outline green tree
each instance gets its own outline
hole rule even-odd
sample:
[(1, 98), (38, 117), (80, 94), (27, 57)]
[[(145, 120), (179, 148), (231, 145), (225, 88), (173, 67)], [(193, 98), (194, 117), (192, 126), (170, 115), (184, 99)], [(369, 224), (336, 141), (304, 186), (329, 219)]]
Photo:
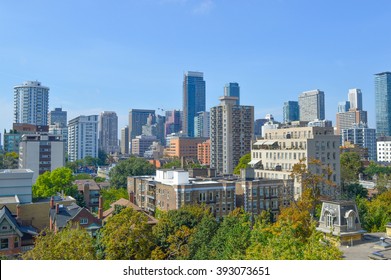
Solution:
[(122, 198), (127, 199), (129, 198), (129, 196), (126, 188), (117, 188), (119, 189), (114, 188), (111, 188), (107, 189), (102, 189), (100, 193), (102, 197), (103, 201), (103, 210), (105, 210), (109, 209), (111, 204), (116, 201)]
[(150, 175), (154, 174), (155, 170), (154, 166), (150, 164), (146, 159), (138, 158), (133, 156), (128, 159), (120, 162), (115, 167), (111, 169), (109, 173), (110, 181), (111, 186), (118, 188), (127, 186), (127, 177), (132, 176), (146, 175)]
[(162, 168), (165, 169), (170, 169), (174, 167), (175, 168), (181, 168), (182, 166), (181, 160), (179, 158), (175, 158), (168, 162), (164, 164), (163, 164)]
[(18, 155), (16, 152), (8, 152), (4, 154), (1, 154), (0, 157), (0, 169), (17, 169), (18, 167), (19, 156)]
[(248, 164), (251, 160), (251, 153), (248, 153), (241, 157), (238, 164), (235, 168), (233, 173), (239, 175), (241, 169), (247, 168)]
[(360, 156), (358, 153), (354, 152), (345, 152), (340, 155), (341, 177), (341, 182), (344, 186), (345, 185), (358, 182), (358, 177), (363, 168)]
[(189, 241), (194, 229), (200, 222), (204, 216), (209, 214), (209, 210), (206, 206), (194, 205), (190, 205), (188, 206), (184, 206), (177, 210), (171, 210), (167, 212), (162, 212), (159, 218), (159, 222), (153, 229), (154, 242), (156, 247), (152, 253), (152, 259), (190, 259), (190, 254)]
[(62, 192), (67, 195), (76, 196), (77, 192), (77, 187), (72, 184), (73, 180), (72, 171), (68, 168), (62, 167), (56, 169), (52, 171), (48, 171), (38, 176), (36, 182), (33, 186), (32, 190), (34, 198), (44, 198), (52, 196)]
[(212, 239), (210, 243), (210, 249), (208, 259), (217, 260), (239, 260), (244, 259), (247, 248), (250, 244), (251, 228), (250, 214), (241, 209), (237, 208), (224, 218)]
[(370, 201), (364, 198), (360, 198), (356, 200), (363, 228), (370, 232), (376, 232), (380, 231), (384, 232), (387, 223), (391, 222), (391, 190), (387, 190)]
[(152, 247), (153, 247), (151, 232), (151, 226), (147, 224), (147, 217), (141, 212), (136, 211), (131, 208), (127, 208), (112, 216), (107, 222), (101, 231), (101, 237), (99, 238), (100, 246), (103, 250), (104, 254), (103, 255), (105, 259), (116, 260), (144, 260), (150, 257)]
[(194, 231), (191, 236), (189, 240), (189, 259), (194, 259), (205, 260), (208, 258), (210, 249), (210, 242), (216, 233), (219, 225), (214, 216), (210, 214), (205, 214), (199, 223), (194, 229)]
[(53, 231), (47, 230), (42, 231), (35, 240), (35, 245), (33, 249), (22, 255), (23, 259), (30, 260), (96, 260), (93, 239), (87, 231), (79, 226), (73, 227), (69, 225), (55, 234)]

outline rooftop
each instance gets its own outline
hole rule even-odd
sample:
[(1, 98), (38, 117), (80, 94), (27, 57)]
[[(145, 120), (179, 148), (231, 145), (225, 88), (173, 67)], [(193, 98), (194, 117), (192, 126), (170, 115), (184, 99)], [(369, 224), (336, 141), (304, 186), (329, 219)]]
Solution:
[(380, 238), (384, 236), (384, 244), (391, 244), (391, 238), (387, 238), (384, 233), (368, 233), (363, 235), (363, 239), (361, 241), (357, 241), (351, 246), (340, 246), (339, 250), (340, 249), (343, 253), (343, 258), (347, 260), (357, 260), (380, 259), (386, 259), (391, 260), (391, 247), (381, 246), (382, 244)]

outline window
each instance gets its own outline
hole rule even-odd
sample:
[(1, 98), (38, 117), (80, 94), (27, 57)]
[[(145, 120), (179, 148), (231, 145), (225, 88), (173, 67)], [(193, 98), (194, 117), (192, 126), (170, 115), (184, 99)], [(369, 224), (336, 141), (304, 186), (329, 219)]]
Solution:
[(8, 239), (9, 238), (2, 238), (0, 241), (0, 249), (7, 249), (9, 248)]
[(348, 214), (347, 221), (347, 229), (350, 230), (354, 230), (355, 228), (355, 213), (353, 211), (349, 211), (350, 213)]
[(80, 220), (80, 224), (83, 225), (88, 224), (88, 218), (81, 218)]
[(190, 192), (186, 192), (185, 195), (185, 199), (186, 201), (190, 201), (191, 195), (190, 197)]
[(212, 201), (213, 201), (213, 192), (209, 192), (209, 200)]
[(333, 225), (333, 217), (331, 213), (330, 212), (326, 212), (326, 227), (327, 227), (331, 228)]

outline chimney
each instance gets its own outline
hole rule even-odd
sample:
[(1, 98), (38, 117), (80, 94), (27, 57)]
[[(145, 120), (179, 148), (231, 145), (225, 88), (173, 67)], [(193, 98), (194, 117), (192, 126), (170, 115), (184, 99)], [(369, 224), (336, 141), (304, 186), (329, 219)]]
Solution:
[(99, 200), (98, 213), (98, 219), (102, 220), (103, 218), (103, 200), (102, 196), (99, 196)]
[(50, 209), (53, 209), (54, 207), (54, 198), (55, 197), (51, 196), (50, 203)]
[(132, 203), (134, 203), (134, 193), (133, 192), (129, 192), (129, 201)]
[(55, 207), (56, 209), (56, 214), (60, 213), (59, 212), (59, 205), (57, 202)]
[(21, 209), (20, 204), (17, 204), (16, 209), (16, 220), (19, 221), (21, 217), (20, 218), (21, 213)]

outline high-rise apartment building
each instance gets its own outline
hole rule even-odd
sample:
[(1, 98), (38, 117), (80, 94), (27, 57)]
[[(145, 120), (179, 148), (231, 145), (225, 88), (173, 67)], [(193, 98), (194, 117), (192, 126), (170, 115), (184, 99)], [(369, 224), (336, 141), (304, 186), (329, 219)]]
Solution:
[(86, 156), (90, 156), (96, 158), (98, 157), (98, 115), (94, 115), (86, 116), (82, 115), (73, 119), (68, 122), (68, 158), (70, 162), (85, 158)]
[(58, 124), (60, 128), (61, 127), (66, 127), (67, 125), (67, 111), (63, 111), (62, 108), (55, 108), (54, 110), (49, 112), (48, 117), (48, 125), (53, 125)]
[(58, 135), (52, 135), (41, 133), (43, 134), (24, 134), (21, 139), (19, 149), (19, 169), (30, 169), (34, 171), (33, 184), (41, 173), (42, 174), (47, 171), (52, 171), (57, 168), (65, 166), (64, 142), (62, 140), (62, 136)]
[(367, 124), (367, 111), (358, 110), (350, 109), (349, 111), (341, 113), (337, 113), (336, 118), (336, 133), (338, 134), (342, 134), (342, 130), (351, 128), (356, 124)]
[(209, 139), (204, 142), (198, 144), (197, 147), (197, 158), (200, 164), (203, 165), (209, 166), (210, 164), (210, 139)]
[(304, 92), (300, 95), (298, 101), (299, 107), (300, 121), (312, 121), (316, 119), (323, 120), (325, 119), (325, 97), (324, 92), (317, 89), (318, 90), (313, 90)]
[(211, 167), (216, 169), (217, 172), (221, 174), (232, 174), (234, 168), (238, 163), (240, 158), (251, 150), (251, 141), (253, 136), (254, 126), (254, 106), (248, 106), (236, 105), (237, 98), (235, 97), (224, 96), (220, 98), (220, 105), (211, 108), (210, 113), (210, 125), (211, 129), (210, 133), (211, 147)]
[[(279, 179), (286, 180), (291, 179), (291, 175), (294, 165), (302, 159), (312, 173), (318, 174), (323, 171), (315, 166), (308, 166), (312, 159), (318, 160), (325, 166), (329, 166), (333, 172), (329, 179), (338, 186), (340, 183), (340, 153), (339, 149), (340, 143), (340, 137), (334, 134), (334, 129), (331, 127), (306, 127), (308, 126), (296, 127), (291, 126), (277, 129), (266, 129), (264, 139), (259, 139), (252, 145), (251, 156), (251, 163), (255, 168), (255, 177), (260, 178)], [(295, 180), (294, 185), (295, 190), (294, 195), (296, 199), (301, 196), (302, 191), (300, 182)], [(335, 190), (326, 186), (321, 190), (321, 194), (333, 196)]]
[(120, 142), (121, 154), (129, 154), (129, 131), (128, 126), (124, 126), (126, 127), (121, 128), (121, 140)]
[(131, 144), (132, 150), (132, 155), (134, 155), (142, 157), (144, 156), (144, 154), (157, 139), (156, 136), (152, 136), (140, 135), (133, 139), (132, 140), (132, 146)]
[(239, 84), (235, 82), (230, 82), (232, 83), (227, 83), (224, 88), (224, 96), (225, 96), (237, 97), (238, 98), (236, 104), (236, 105), (240, 105), (240, 89)]
[(38, 125), (48, 125), (49, 92), (49, 88), (41, 85), (41, 83), (37, 81), (25, 81), (22, 85), (14, 86), (14, 123), (24, 123)]
[(283, 111), (283, 123), (285, 123), (299, 120), (299, 106), (298, 101), (286, 101), (288, 102), (284, 102)]
[(116, 113), (112, 111), (102, 111), (99, 116), (99, 149), (103, 150), (106, 154), (114, 153), (119, 151), (118, 140), (118, 118)]
[(383, 72), (381, 73), (375, 74), (375, 95), (376, 117), (376, 136), (391, 136), (391, 72)]
[(366, 124), (357, 124), (347, 129), (342, 129), (341, 134), (342, 139), (342, 143), (349, 142), (352, 144), (356, 144), (360, 147), (368, 149), (368, 159), (371, 161), (377, 161), (377, 152), (376, 133), (376, 129), (368, 128)]
[(184, 74), (183, 89), (183, 116), (182, 131), (190, 137), (194, 137), (194, 118), (197, 112), (205, 111), (206, 105), (206, 89), (205, 82), (203, 78), (203, 72), (198, 72), (189, 71)]
[[(153, 116), (153, 120), (152, 123), (156, 122), (155, 121), (155, 110), (141, 109), (131, 109), (129, 112), (129, 124), (128, 128), (129, 132), (129, 139), (130, 145), (132, 140), (132, 139), (136, 138), (136, 136), (142, 135), (142, 129), (143, 125), (147, 124), (148, 117), (151, 115)], [(131, 152), (131, 147), (130, 150)]]
[(348, 95), (348, 99), (350, 104), (350, 109), (362, 110), (363, 109), (362, 98), (362, 93), (360, 89), (354, 88), (356, 89), (349, 89)]
[(377, 148), (377, 160), (380, 162), (391, 162), (391, 137), (389, 136), (383, 136), (385, 137), (381, 137), (377, 138), (377, 144), (376, 142)]
[(194, 120), (194, 137), (205, 137), (209, 138), (210, 134), (210, 112), (198, 112), (195, 117)]

